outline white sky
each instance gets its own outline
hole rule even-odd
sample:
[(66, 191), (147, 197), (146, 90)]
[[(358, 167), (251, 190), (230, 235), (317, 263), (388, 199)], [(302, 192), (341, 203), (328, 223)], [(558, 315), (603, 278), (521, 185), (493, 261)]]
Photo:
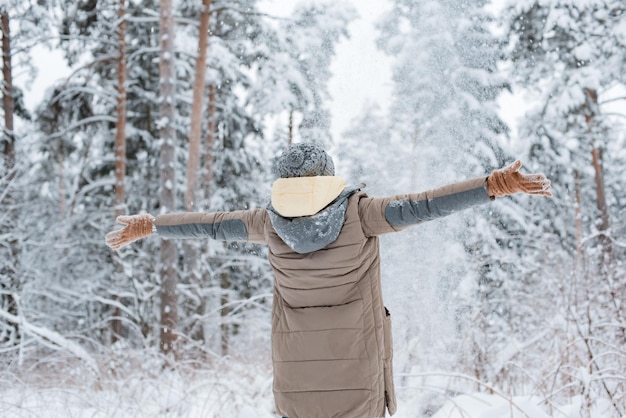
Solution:
[(35, 47), (31, 55), (33, 64), (38, 70), (37, 76), (30, 85), (24, 85), (27, 74), (17, 74), (15, 77), (15, 83), (25, 89), (24, 94), (25, 107), (33, 112), (43, 98), (46, 90), (52, 86), (54, 82), (63, 78), (69, 74), (69, 70), (64, 63), (62, 53), (57, 50), (51, 51), (43, 47)]
[(334, 75), (329, 85), (332, 98), (331, 108), (333, 137), (339, 138), (342, 132), (348, 128), (352, 119), (356, 118), (366, 102), (370, 101), (378, 103), (382, 110), (387, 110), (392, 88), (390, 62), (387, 56), (376, 48), (376, 40), (378, 33), (375, 28), (375, 22), (382, 13), (390, 9), (391, 3), (387, 0), (371, 0), (361, 1), (355, 0), (351, 1), (359, 13), (359, 18), (351, 23), (349, 27), (350, 39), (342, 41), (337, 47), (335, 59), (331, 68)]

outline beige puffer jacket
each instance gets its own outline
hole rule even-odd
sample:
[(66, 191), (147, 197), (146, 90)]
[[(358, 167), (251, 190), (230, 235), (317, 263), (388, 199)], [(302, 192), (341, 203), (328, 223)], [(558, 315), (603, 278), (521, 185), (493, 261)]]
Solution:
[[(335, 200), (316, 205), (303, 205), (316, 213), (284, 218), (271, 206), (267, 209), (199, 214), (191, 213), (160, 215), (156, 218), (157, 233), (170, 238), (198, 237), (266, 243), (269, 247), (269, 260), (275, 274), (274, 296), (272, 314), (272, 355), (274, 367), (274, 391), (277, 413), (291, 418), (328, 417), (383, 417), (386, 409), (392, 415), (396, 410), (392, 365), (392, 345), (390, 316), (382, 301), (378, 236), (479, 204), (489, 202), (485, 178), (478, 178), (422, 193), (384, 198), (369, 198), (364, 192), (354, 189), (345, 189)], [(317, 242), (315, 247), (306, 247), (312, 241)], [(326, 186), (316, 184), (311, 190)]]

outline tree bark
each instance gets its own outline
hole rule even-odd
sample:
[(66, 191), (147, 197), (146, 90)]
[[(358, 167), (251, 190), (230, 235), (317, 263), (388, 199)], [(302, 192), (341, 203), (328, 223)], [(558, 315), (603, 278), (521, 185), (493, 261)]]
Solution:
[(228, 271), (224, 270), (220, 275), (220, 279), (221, 295), (220, 300), (221, 306), (220, 310), (221, 324), (221, 352), (222, 356), (228, 355), (229, 345), (230, 327), (228, 323), (228, 317), (230, 313), (230, 307), (228, 306), (229, 300), (229, 291), (231, 282)]
[[(114, 207), (115, 217), (125, 214), (125, 185), (126, 163), (126, 135), (125, 131), (126, 123), (126, 74), (127, 46), (125, 38), (126, 32), (126, 11), (125, 0), (119, 0), (118, 18), (120, 22), (118, 28), (119, 51), (118, 62), (117, 105), (117, 113), (116, 130), (114, 150), (115, 158), (115, 186)], [(118, 341), (122, 334), (122, 323), (121, 318), (122, 312), (120, 307), (114, 308), (112, 323), (112, 343)], [(115, 257), (116, 275), (120, 278), (123, 274), (123, 268), (116, 252)], [(122, 302), (118, 295), (114, 295), (114, 300), (122, 304)]]
[(204, 170), (204, 198), (208, 208), (208, 202), (210, 197), (212, 177), (213, 155), (213, 149), (215, 141), (216, 127), (216, 89), (215, 85), (210, 85), (209, 88), (208, 119), (208, 130), (205, 143), (206, 143), (206, 151), (203, 172)]
[[(190, 212), (197, 210), (199, 193), (199, 179), (201, 144), (201, 133), (205, 84), (207, 51), (209, 42), (209, 28), (211, 0), (203, 0), (203, 6), (200, 17), (197, 58), (195, 64), (195, 74), (190, 125), (188, 166), (187, 167), (187, 185), (185, 197), (185, 209)], [(200, 288), (202, 279), (199, 271), (198, 258), (199, 246), (197, 242), (189, 240), (184, 242), (185, 263), (188, 267), (189, 281), (198, 288)], [(195, 312), (201, 317), (204, 315), (206, 305), (203, 299), (203, 294), (198, 294), (201, 301)], [(201, 341), (205, 340), (203, 327), (199, 326), (192, 337)]]
[[(211, 187), (213, 170), (213, 148), (215, 140), (216, 122), (216, 88), (214, 84), (209, 85), (207, 117), (208, 119), (208, 127), (205, 140), (205, 151), (203, 165), (203, 184), (202, 191), (203, 205), (203, 210), (208, 210), (210, 206), (210, 200), (212, 189)], [(214, 278), (208, 270), (201, 274), (203, 283), (209, 283), (213, 286)], [(208, 301), (204, 295), (200, 304), (198, 313), (203, 316), (208, 306)], [(207, 240), (203, 248), (208, 251), (208, 246), (212, 244)], [(202, 333), (204, 337), (204, 327)]]
[[(66, 187), (66, 182), (64, 164), (65, 159), (64, 158), (65, 149), (63, 142), (63, 138), (59, 137), (57, 140), (57, 158), (58, 166), (59, 188), (59, 221), (63, 223), (66, 217), (67, 207), (67, 200), (66, 196), (67, 192)], [(65, 226), (62, 230), (60, 237), (61, 241), (66, 241), (67, 237), (66, 230)]]
[(1, 12), (2, 42), (3, 64), (3, 78), (4, 82), (3, 89), (3, 98), (4, 120), (5, 123), (3, 135), (3, 150), (5, 157), (7, 172), (10, 176), (15, 164), (15, 148), (14, 125), (14, 109), (15, 105), (14, 101), (12, 77), (11, 48), (11, 42), (8, 10), (0, 8)]
[[(2, 144), (2, 151), (4, 155), (5, 166), (4, 170), (6, 177), (6, 183), (9, 188), (11, 181), (15, 175), (14, 171), (15, 167), (14, 111), (15, 107), (13, 88), (12, 75), (10, 20), (8, 9), (4, 7), (0, 7), (0, 29), (2, 33), (2, 60), (3, 66), (2, 71), (3, 77), (2, 96), (4, 115), (4, 127), (0, 144)], [(7, 261), (7, 265), (0, 270), (5, 272), (8, 279), (8, 294), (0, 297), (5, 298), (7, 310), (11, 315), (18, 316), (17, 302), (13, 296), (12, 292), (16, 287), (16, 272), (18, 253), (18, 248), (17, 244), (14, 240), (9, 243), (9, 250), (11, 259)], [(15, 324), (14, 328), (16, 335), (19, 339), (19, 324)], [(11, 193), (8, 193), (5, 199), (10, 202), (12, 200)], [(15, 219), (15, 216), (9, 216), (9, 219)], [(0, 300), (0, 306), (5, 304)]]
[(585, 117), (588, 127), (588, 131), (592, 136), (591, 149), (592, 159), (592, 163), (594, 170), (594, 177), (596, 188), (596, 203), (599, 214), (599, 221), (597, 227), (600, 234), (600, 243), (602, 247), (602, 257), (601, 264), (608, 265), (612, 264), (613, 256), (612, 244), (610, 238), (607, 234), (609, 233), (610, 221), (605, 191), (603, 170), (602, 163), (602, 152), (593, 139), (594, 119), (598, 112), (597, 92), (592, 89), (585, 89), (586, 99), (586, 112)]
[(289, 114), (288, 129), (288, 145), (292, 145), (293, 141), (293, 110), (291, 110)]
[(200, 15), (199, 40), (198, 43), (198, 54), (195, 65), (195, 74), (193, 96), (191, 114), (191, 126), (189, 140), (189, 158), (187, 170), (187, 187), (185, 199), (186, 211), (193, 211), (196, 205), (198, 186), (198, 177), (200, 158), (200, 144), (205, 82), (207, 50), (209, 37), (209, 24), (211, 0), (203, 0), (203, 9)]
[[(176, 155), (175, 103), (174, 26), (172, 0), (160, 0), (160, 17), (159, 21), (160, 49), (159, 71), (160, 75), (160, 122), (159, 132), (161, 141), (160, 156), (160, 200), (162, 212), (172, 212), (175, 208), (175, 192), (176, 182), (175, 173)], [(175, 354), (176, 348), (178, 318), (177, 311), (177, 285), (178, 281), (176, 265), (177, 261), (177, 248), (171, 240), (161, 239), (161, 316), (160, 349), (165, 354)]]
[(613, 258), (613, 254), (611, 241), (608, 235), (610, 225), (608, 209), (606, 198), (602, 162), (602, 151), (594, 144), (592, 144), (592, 162), (594, 169), (594, 178), (596, 186), (596, 202), (600, 217), (597, 227), (600, 234), (600, 241), (602, 246), (603, 260), (606, 263), (611, 263)]
[(582, 212), (580, 188), (580, 174), (578, 170), (574, 170), (574, 177), (575, 207), (575, 215), (576, 247), (575, 273), (579, 274), (582, 272), (583, 260), (582, 237), (583, 233), (582, 226)]
[(115, 148), (115, 216), (124, 215), (125, 193), (126, 155), (126, 64), (127, 45), (125, 39), (126, 31), (126, 13), (125, 0), (120, 0), (118, 13), (119, 25), (118, 30), (119, 50), (118, 63), (117, 104), (117, 120), (116, 125)]
[[(601, 257), (599, 265), (600, 272), (605, 278), (610, 293), (611, 303), (615, 311), (615, 319), (617, 323), (624, 323), (623, 313), (624, 309), (621, 300), (623, 292), (623, 288), (616, 276), (616, 266), (612, 239), (610, 235), (610, 218), (608, 206), (606, 200), (606, 191), (604, 182), (603, 163), (602, 161), (603, 157), (602, 149), (593, 141), (594, 118), (599, 112), (597, 91), (590, 89), (585, 89), (586, 99), (586, 106), (589, 112), (585, 115), (589, 131), (592, 136), (591, 149), (592, 159), (592, 163), (594, 170), (594, 179), (596, 187), (596, 204), (599, 214), (599, 218), (597, 223), (597, 227), (599, 234), (599, 241), (601, 248)], [(620, 327), (617, 334), (621, 342), (626, 342), (626, 329)]]

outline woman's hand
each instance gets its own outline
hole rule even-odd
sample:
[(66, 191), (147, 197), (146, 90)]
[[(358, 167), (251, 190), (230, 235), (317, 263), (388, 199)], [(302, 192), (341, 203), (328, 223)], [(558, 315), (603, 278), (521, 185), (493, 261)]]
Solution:
[(118, 216), (115, 221), (126, 226), (124, 228), (108, 233), (105, 238), (106, 245), (115, 250), (131, 243), (145, 237), (152, 235), (154, 224), (154, 217), (149, 214), (139, 214), (141, 215), (123, 216)]
[(519, 172), (522, 165), (521, 160), (517, 160), (509, 166), (494, 171), (487, 179), (487, 191), (489, 196), (498, 197), (520, 193), (524, 193), (536, 195), (552, 196), (551, 190), (551, 183), (544, 174), (523, 174)]

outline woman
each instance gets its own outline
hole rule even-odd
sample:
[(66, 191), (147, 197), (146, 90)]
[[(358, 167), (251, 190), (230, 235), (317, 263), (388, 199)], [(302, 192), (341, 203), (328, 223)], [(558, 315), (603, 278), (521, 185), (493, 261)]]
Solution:
[(166, 238), (206, 238), (263, 243), (269, 245), (269, 261), (275, 275), (272, 322), (272, 354), (274, 370), (274, 391), (277, 413), (291, 417), (372, 417), (385, 415), (385, 408), (392, 415), (396, 410), (392, 371), (392, 348), (390, 316), (382, 301), (378, 236), (485, 203), (499, 197), (521, 192), (531, 194), (550, 196), (550, 182), (543, 174), (525, 175), (518, 172), (522, 165), (519, 161), (490, 175), (452, 184), (422, 193), (379, 198), (368, 197), (359, 187), (347, 187), (342, 179), (334, 175), (334, 164), (329, 155), (317, 144), (306, 143), (291, 145), (278, 160), (277, 169), (280, 178), (273, 183), (270, 203), (267, 208), (230, 212), (165, 214), (154, 217), (148, 214), (117, 217), (125, 228), (107, 234), (106, 242), (113, 250), (154, 233)]

